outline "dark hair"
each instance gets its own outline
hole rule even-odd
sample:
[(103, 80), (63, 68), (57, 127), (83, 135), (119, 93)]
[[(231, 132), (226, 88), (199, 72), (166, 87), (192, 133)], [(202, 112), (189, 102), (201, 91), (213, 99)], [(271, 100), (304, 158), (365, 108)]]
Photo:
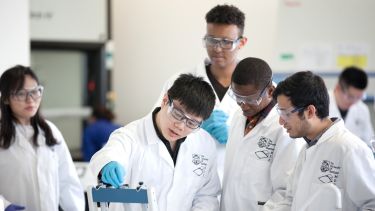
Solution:
[(240, 61), (237, 65), (232, 75), (231, 82), (240, 85), (250, 85), (248, 84), (254, 85), (258, 88), (262, 88), (266, 86), (272, 79), (272, 71), (268, 64), (263, 60), (258, 58), (249, 57)]
[(172, 86), (168, 91), (168, 96), (174, 100), (178, 100), (185, 107), (186, 111), (195, 115), (201, 117), (205, 120), (209, 117), (214, 107), (216, 98), (212, 88), (202, 77), (195, 76), (191, 74), (181, 74), (174, 82)]
[[(287, 96), (295, 107), (306, 107), (310, 105), (314, 105), (317, 111), (316, 115), (321, 119), (326, 118), (329, 114), (329, 97), (327, 89), (323, 80), (320, 76), (314, 74), (310, 71), (302, 71), (294, 74), (290, 76), (283, 81), (278, 84), (273, 94), (273, 98), (276, 100), (279, 95), (283, 95)], [(303, 110), (298, 113), (301, 115)]]
[[(15, 127), (13, 122), (17, 120), (12, 111), (9, 104), (11, 94), (22, 89), (24, 84), (25, 76), (28, 75), (34, 79), (39, 85), (39, 80), (33, 71), (28, 67), (18, 65), (5, 71), (0, 78), (0, 91), (1, 95), (0, 102), (1, 111), (0, 130), (0, 148), (8, 149), (14, 141), (15, 133)], [(40, 114), (39, 109), (38, 109), (34, 117), (32, 117), (30, 121), (32, 126), (34, 130), (33, 138), (33, 142), (34, 146), (38, 146), (37, 139), (39, 133), (38, 126), (44, 131), (47, 146), (52, 146), (57, 144), (57, 140), (53, 136), (52, 131), (50, 127), (45, 120)]]
[(243, 12), (236, 7), (232, 5), (228, 5), (224, 4), (225, 5), (218, 5), (213, 8), (207, 13), (205, 18), (207, 23), (220, 24), (226, 24), (230, 25), (232, 24), (237, 26), (240, 30), (240, 36), (242, 36), (244, 31), (245, 20), (245, 16)]
[(92, 116), (98, 119), (106, 119), (104, 120), (112, 121), (115, 117), (115, 116), (112, 111), (105, 107), (105, 106), (102, 105), (98, 105), (94, 107), (92, 112)]
[(358, 89), (364, 90), (367, 86), (368, 81), (367, 74), (362, 69), (352, 66), (344, 69), (342, 73), (340, 74), (339, 79), (339, 84), (345, 88), (347, 88), (350, 86), (351, 86)]

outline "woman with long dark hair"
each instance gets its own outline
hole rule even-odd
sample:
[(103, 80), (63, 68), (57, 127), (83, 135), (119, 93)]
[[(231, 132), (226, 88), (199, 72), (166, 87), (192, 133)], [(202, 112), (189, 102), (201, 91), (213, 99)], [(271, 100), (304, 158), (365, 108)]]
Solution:
[(1, 95), (0, 102), (1, 111), (0, 122), (0, 193), (5, 199), (9, 207), (17, 205), (23, 206), (28, 210), (48, 211), (53, 210), (58, 211), (60, 207), (65, 210), (73, 211), (84, 210), (84, 195), (70, 154), (62, 134), (54, 124), (44, 119), (41, 115), (39, 109), (43, 93), (43, 86), (41, 86), (35, 73), (28, 67), (18, 65), (5, 71), (0, 78), (0, 91)]

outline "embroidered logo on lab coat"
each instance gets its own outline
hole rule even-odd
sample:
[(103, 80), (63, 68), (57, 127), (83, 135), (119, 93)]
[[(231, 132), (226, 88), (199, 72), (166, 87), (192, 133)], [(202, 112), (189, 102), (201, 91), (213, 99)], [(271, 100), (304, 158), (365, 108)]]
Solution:
[(192, 154), (192, 162), (195, 166), (195, 169), (192, 171), (198, 176), (203, 176), (205, 175), (208, 161), (208, 158), (204, 155)]
[(273, 154), (273, 153), (275, 149), (275, 145), (272, 141), (272, 140), (266, 137), (262, 136), (261, 136), (257, 144), (258, 144), (259, 150), (255, 152), (255, 154), (258, 158), (259, 159), (267, 159), (267, 161), (271, 161)]
[(334, 162), (327, 160), (323, 160), (320, 168), (322, 175), (317, 178), (323, 183), (333, 183), (335, 184), (339, 174), (340, 167), (334, 164)]

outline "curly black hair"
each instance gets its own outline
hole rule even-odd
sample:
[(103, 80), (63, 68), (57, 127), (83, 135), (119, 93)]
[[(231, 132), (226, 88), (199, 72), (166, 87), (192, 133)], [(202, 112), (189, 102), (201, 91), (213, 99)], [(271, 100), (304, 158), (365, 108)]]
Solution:
[(240, 35), (242, 36), (243, 34), (245, 22), (245, 14), (235, 6), (231, 5), (223, 4), (225, 5), (218, 5), (213, 8), (207, 13), (205, 18), (207, 23), (222, 24), (227, 24), (229, 25), (233, 24), (237, 26), (240, 30)]

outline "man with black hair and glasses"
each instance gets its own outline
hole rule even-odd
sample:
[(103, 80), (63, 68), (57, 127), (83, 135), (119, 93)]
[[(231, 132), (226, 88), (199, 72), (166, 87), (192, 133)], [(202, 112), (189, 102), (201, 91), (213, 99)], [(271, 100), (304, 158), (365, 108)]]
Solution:
[[(207, 119), (213, 110), (215, 103), (215, 96), (211, 87), (203, 78), (194, 76), (190, 74), (181, 74), (164, 96), (160, 106), (147, 116), (115, 131), (111, 135), (107, 144), (93, 156), (89, 164), (94, 173), (104, 182), (117, 188), (125, 183), (132, 187), (136, 187), (141, 180), (144, 185), (155, 189), (159, 210), (166, 211), (183, 211), (198, 210), (213, 211), (219, 209), (218, 198), (220, 190), (220, 182), (217, 174), (215, 141), (206, 131), (200, 129), (203, 120)], [(143, 210), (139, 204), (114, 204), (109, 205), (123, 210)]]
[(301, 152), (292, 175), (289, 180), (285, 199), (276, 203), (267, 203), (263, 210), (312, 211), (340, 210), (345, 211), (366, 211), (375, 210), (375, 162), (370, 149), (356, 136), (347, 129), (341, 119), (329, 117), (329, 96), (323, 79), (309, 71), (296, 73), (280, 82), (273, 93), (273, 98), (278, 102), (279, 120), (280, 124), (286, 129), (290, 137), (295, 138), (304, 137), (306, 145)]
[(229, 92), (230, 96), (237, 102), (240, 107), (234, 116), (230, 127), (225, 160), (223, 187), (221, 199), (221, 211), (246, 210), (260, 210), (267, 200), (274, 201), (278, 201), (282, 199), (286, 190), (287, 178), (294, 166), (300, 150), (304, 144), (302, 140), (292, 140), (283, 127), (278, 124), (278, 115), (276, 109), (276, 101), (272, 99), (272, 93), (275, 88), (272, 82), (272, 72), (268, 64), (261, 59), (249, 57), (239, 62), (233, 73), (231, 85)]
[(330, 110), (329, 115), (335, 117), (339, 117), (343, 119), (347, 128), (353, 133), (363, 140), (366, 144), (370, 146), (370, 139), (374, 136), (374, 132), (370, 117), (370, 113), (368, 108), (365, 103), (361, 102), (367, 86), (368, 80), (367, 74), (362, 69), (355, 67), (346, 67), (340, 75), (338, 82), (335, 87), (334, 90), (329, 93), (330, 97)]
[[(214, 89), (216, 98), (215, 109), (211, 116), (203, 123), (202, 128), (208, 132), (215, 138), (218, 152), (218, 167), (219, 177), (222, 178), (224, 165), (225, 147), (228, 136), (228, 125), (230, 124), (234, 111), (239, 107), (236, 103), (228, 94), (228, 87), (229, 89), (232, 74), (238, 62), (238, 56), (239, 50), (245, 46), (247, 42), (247, 38), (243, 36), (244, 32), (245, 18), (244, 13), (235, 6), (223, 4), (214, 7), (205, 15), (206, 23), (206, 33), (203, 37), (203, 45), (207, 50), (208, 58), (203, 61), (193, 68), (187, 71), (203, 77)], [(159, 105), (164, 95), (178, 75), (175, 75), (166, 82), (155, 106)]]

